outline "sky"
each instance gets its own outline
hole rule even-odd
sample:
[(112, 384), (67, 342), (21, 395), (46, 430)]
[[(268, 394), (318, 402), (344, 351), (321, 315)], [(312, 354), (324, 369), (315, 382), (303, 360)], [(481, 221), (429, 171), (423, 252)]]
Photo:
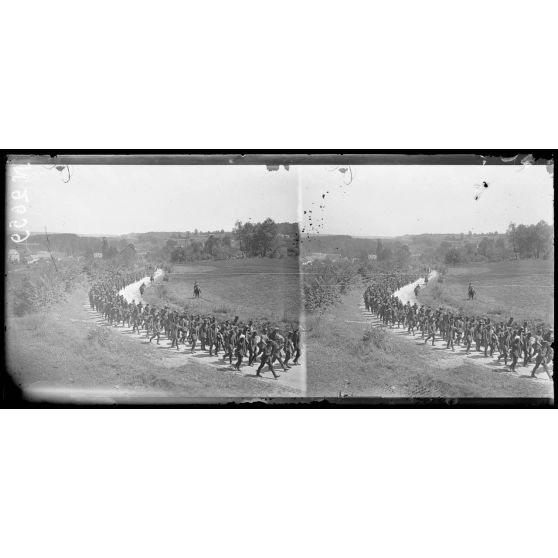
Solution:
[(71, 178), (67, 184), (63, 180), (67, 175), (42, 165), (8, 167), (8, 189), (27, 189), (26, 213), (16, 217), (28, 219), (27, 229), (33, 232), (42, 232), (46, 226), (48, 232), (110, 235), (154, 231), (232, 230), (236, 220), (258, 222), (270, 217), (277, 222), (296, 222), (298, 218), (298, 182), (296, 169), (269, 172), (265, 166), (185, 165), (70, 165)]
[[(505, 232), (510, 222), (532, 224), (543, 220), (553, 225), (553, 179), (545, 165), (426, 166), (403, 165), (352, 166), (353, 182), (345, 186), (343, 175), (333, 167), (299, 167), (303, 204), (306, 211), (303, 222), (304, 233), (345, 234), (356, 236), (393, 236), (428, 233)], [(481, 187), (484, 180), (489, 188)]]
[[(265, 166), (187, 165), (70, 165), (71, 178), (67, 184), (63, 180), (66, 174), (42, 165), (8, 167), (8, 222), (15, 217), (20, 226), (26, 218), (25, 229), (34, 232), (56, 232), (109, 235), (154, 231), (232, 230), (236, 220), (258, 222), (270, 217), (277, 222), (300, 220), (306, 233), (345, 234), (356, 236), (397, 236), (405, 234), (479, 232), (505, 231), (510, 222), (530, 224), (543, 220), (553, 224), (553, 181), (546, 167), (539, 165), (433, 166), (398, 165), (352, 166), (353, 181), (344, 185), (343, 176), (336, 167), (316, 166), (301, 166), (270, 172)], [(24, 189), (28, 192), (21, 215), (10, 209), (16, 203), (10, 194), (15, 189)], [(484, 180), (489, 188), (481, 187)]]

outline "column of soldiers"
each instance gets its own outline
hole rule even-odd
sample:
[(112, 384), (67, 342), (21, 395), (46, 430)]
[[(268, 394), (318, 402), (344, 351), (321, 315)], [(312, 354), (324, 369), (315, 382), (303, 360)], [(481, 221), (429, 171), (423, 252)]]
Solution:
[(539, 325), (529, 327), (528, 323), (517, 324), (512, 317), (506, 322), (494, 322), (489, 318), (469, 316), (442, 308), (434, 309), (428, 306), (403, 302), (393, 294), (404, 285), (412, 282), (418, 278), (405, 274), (392, 273), (378, 278), (368, 285), (364, 293), (364, 301), (367, 311), (376, 314), (385, 325), (391, 327), (404, 327), (411, 336), (420, 334), (425, 344), (430, 341), (433, 346), (437, 340), (447, 348), (455, 352), (455, 347), (464, 347), (466, 355), (473, 351), (484, 353), (484, 357), (492, 357), (497, 352), (499, 362), (503, 359), (505, 365), (515, 372), (518, 365), (522, 364), (526, 367), (535, 363), (530, 375), (534, 378), (540, 366), (552, 380), (548, 367), (553, 360), (553, 329)]
[(193, 354), (198, 349), (216, 356), (222, 352), (223, 360), (239, 371), (243, 364), (251, 367), (259, 361), (256, 376), (261, 378), (261, 373), (266, 365), (276, 380), (279, 376), (275, 372), (274, 364), (278, 363), (284, 372), (299, 364), (301, 353), (300, 331), (298, 326), (282, 335), (278, 329), (265, 326), (257, 328), (253, 322), (244, 323), (238, 319), (219, 321), (212, 315), (195, 315), (171, 309), (167, 306), (163, 308), (148, 304), (129, 302), (118, 292), (128, 284), (140, 280), (141, 276), (133, 275), (122, 280), (107, 278), (93, 285), (89, 293), (90, 307), (98, 312), (113, 326), (126, 325), (139, 335), (144, 335), (151, 343), (154, 339), (159, 344), (163, 334), (171, 343), (171, 349), (180, 350), (180, 345), (184, 345)]

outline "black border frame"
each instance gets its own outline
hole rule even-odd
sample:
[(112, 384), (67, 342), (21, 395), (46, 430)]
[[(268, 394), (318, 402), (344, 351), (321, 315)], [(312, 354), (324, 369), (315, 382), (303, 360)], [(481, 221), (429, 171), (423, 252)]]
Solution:
[[(482, 150), (450, 149), (428, 150), (343, 150), (258, 150), (246, 149), (192, 150), (54, 149), (1, 150), (3, 167), (10, 163), (55, 164), (211, 164), (234, 165), (272, 164), (277, 165), (321, 165), (325, 164), (378, 165), (520, 165), (523, 158), (532, 154), (529, 164), (545, 165), (554, 160), (555, 150)], [(155, 403), (151, 397), (143, 402), (124, 400), (113, 405), (72, 402), (57, 403), (41, 402), (26, 399), (9, 374), (5, 361), (0, 376), (0, 407), (11, 408), (210, 408), (226, 409), (233, 408), (267, 408), (271, 409), (354, 408), (392, 409), (427, 408), (479, 408), (502, 409), (555, 408), (555, 400), (534, 398), (339, 398), (302, 397), (298, 398), (265, 398), (237, 401), (226, 398), (207, 398), (207, 402), (178, 398)], [(6, 195), (6, 176), (5, 169), (0, 178)], [(4, 309), (5, 288), (1, 290), (1, 302)], [(5, 275), (5, 258), (2, 258), (2, 269)], [(504, 162), (502, 158), (508, 159), (514, 157), (514, 161)], [(4, 202), (3, 207), (4, 224), (6, 207)], [(554, 393), (556, 393), (556, 379), (554, 375)], [(5, 224), (2, 232), (6, 234)]]

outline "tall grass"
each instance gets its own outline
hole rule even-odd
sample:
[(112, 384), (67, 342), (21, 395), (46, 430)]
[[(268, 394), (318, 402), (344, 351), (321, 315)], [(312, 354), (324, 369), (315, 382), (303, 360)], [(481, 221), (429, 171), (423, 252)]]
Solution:
[(105, 348), (111, 351), (115, 351), (118, 349), (121, 340), (106, 326), (99, 326), (90, 330), (87, 336), (88, 346), (95, 345)]
[(387, 352), (393, 352), (393, 344), (387, 332), (383, 329), (370, 326), (364, 333), (361, 339), (356, 344), (357, 353), (361, 355), (366, 355), (376, 350)]

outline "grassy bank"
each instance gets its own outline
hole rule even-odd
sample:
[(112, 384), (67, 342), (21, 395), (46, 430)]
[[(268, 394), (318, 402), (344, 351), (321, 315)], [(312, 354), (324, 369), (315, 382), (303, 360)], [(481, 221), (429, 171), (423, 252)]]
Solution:
[(9, 316), (7, 320), (7, 352), (6, 359), (9, 373), (20, 388), (42, 382), (58, 386), (91, 388), (116, 386), (127, 388), (168, 392), (172, 396), (260, 397), (271, 396), (289, 396), (293, 393), (271, 383), (237, 376), (190, 361), (170, 366), (156, 345), (144, 345), (136, 338), (128, 338), (112, 329), (96, 323), (84, 307), (87, 296), (85, 290), (80, 289), (70, 295), (66, 302), (54, 306), (47, 312), (20, 317)]
[[(420, 291), (419, 302), (435, 307), (444, 306), (469, 315), (487, 316), (497, 321), (504, 321), (513, 316), (517, 322), (524, 320), (552, 324), (554, 320), (554, 274), (552, 261), (536, 260), (521, 260), (504, 262), (476, 264), (467, 266), (448, 268), (443, 283), (432, 282)], [(477, 291), (474, 301), (468, 301), (467, 291), (470, 280)]]
[(449, 366), (439, 364), (430, 350), (410, 340), (368, 326), (358, 306), (361, 302), (360, 292), (356, 290), (343, 298), (343, 303), (319, 314), (308, 315), (306, 323), (308, 395), (316, 397), (339, 396), (339, 391), (350, 396), (389, 397), (551, 397), (552, 386), (492, 371), (473, 364)]

